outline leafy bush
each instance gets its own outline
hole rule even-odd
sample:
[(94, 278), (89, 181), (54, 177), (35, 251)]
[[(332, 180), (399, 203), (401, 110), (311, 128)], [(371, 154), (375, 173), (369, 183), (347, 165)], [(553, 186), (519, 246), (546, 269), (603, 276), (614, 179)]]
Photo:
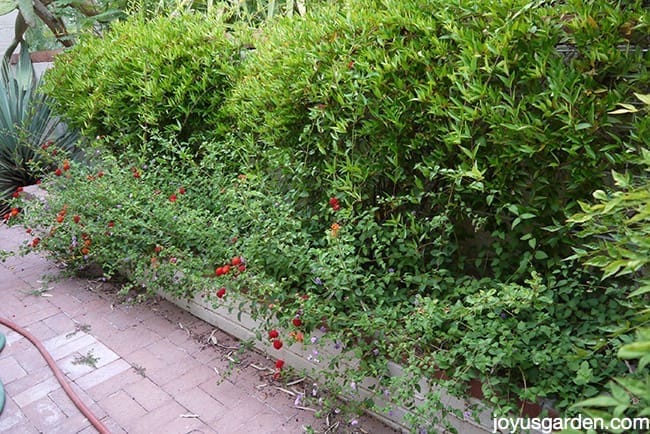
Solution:
[(78, 139), (78, 135), (73, 131), (66, 128), (51, 112), (50, 105), (51, 99), (40, 91), (39, 82), (35, 80), (34, 73), (26, 44), (22, 44), (18, 65), (14, 69), (4, 60), (1, 68), (0, 91), (0, 211), (4, 214), (6, 200), (13, 195), (18, 187), (35, 184), (42, 175), (41, 169), (45, 168), (49, 162), (45, 154), (40, 151), (42, 147), (51, 147), (50, 152), (55, 149), (72, 151)]
[[(612, 173), (617, 185), (613, 191), (596, 190), (593, 194), (596, 203), (581, 203), (581, 212), (572, 215), (568, 222), (579, 229), (578, 236), (588, 241), (575, 254), (585, 260), (585, 264), (602, 269), (604, 279), (622, 275), (631, 278), (635, 283), (629, 296), (636, 310), (635, 324), (642, 324), (638, 327), (630, 327), (636, 332), (636, 339), (621, 347), (618, 352), (619, 358), (632, 361), (628, 375), (614, 377), (606, 386), (608, 393), (582, 401), (575, 405), (590, 416), (601, 418), (607, 422), (614, 418), (631, 417), (648, 417), (650, 413), (650, 378), (646, 367), (650, 359), (650, 331), (647, 327), (650, 312), (648, 308), (647, 295), (650, 291), (650, 280), (647, 273), (647, 267), (650, 262), (650, 182), (646, 173), (650, 170), (650, 151), (642, 149), (638, 164), (646, 170), (641, 177), (634, 177), (627, 173)], [(637, 116), (647, 116), (650, 109), (650, 95), (636, 95), (646, 107), (640, 110), (628, 104), (617, 110), (615, 114), (633, 113)], [(610, 430), (610, 432), (631, 432), (628, 430)]]
[(607, 2), (532, 3), (524, 1), (353, 1), (348, 6), (319, 9), (303, 19), (281, 20), (262, 34), (227, 104), (239, 131), (256, 146), (268, 148), (268, 166), (278, 167), (278, 151), (291, 154), (290, 166), (280, 166), (288, 185), (303, 185), (309, 206), (320, 203), (335, 191), (354, 209), (377, 207), (376, 217), (379, 223), (402, 222), (407, 241), (419, 247), (425, 270), (432, 267), (436, 253), (426, 234), (411, 230), (406, 222), (427, 220), (444, 213), (454, 225), (452, 251), (443, 266), (474, 275), (526, 276), (526, 270), (563, 257), (572, 241), (565, 229), (550, 233), (544, 228), (561, 223), (576, 203), (605, 181), (605, 168), (625, 166), (629, 149), (648, 143), (648, 120), (640, 118), (628, 129), (607, 114), (634, 91), (650, 87), (649, 62), (642, 49), (648, 47), (648, 11), (637, 3), (621, 9)]
[(158, 16), (149, 21), (138, 16), (116, 24), (102, 39), (87, 34), (72, 50), (56, 57), (55, 67), (45, 75), (45, 89), (56, 101), (56, 109), (71, 125), (79, 128), (86, 136), (102, 136), (111, 150), (119, 155), (126, 151), (141, 152), (140, 145), (156, 136), (171, 137), (186, 142), (208, 131), (218, 137), (221, 123), (221, 105), (226, 91), (230, 88), (236, 64), (240, 57), (238, 44), (227, 33), (225, 26), (217, 20), (198, 14), (184, 14), (176, 17)]

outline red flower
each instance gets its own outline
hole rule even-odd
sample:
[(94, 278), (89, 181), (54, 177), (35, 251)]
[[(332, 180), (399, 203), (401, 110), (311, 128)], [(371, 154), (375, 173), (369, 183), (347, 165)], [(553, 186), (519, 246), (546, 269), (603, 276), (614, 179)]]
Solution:
[(56, 219), (56, 220), (58, 223), (62, 223), (64, 220), (64, 216), (60, 214), (59, 214)]
[(172, 202), (176, 202), (177, 198), (176, 194), (171, 194), (169, 197), (169, 201)]
[(104, 176), (104, 172), (103, 171), (99, 171), (101, 172), (98, 172), (97, 177), (100, 178)]
[(279, 332), (277, 330), (273, 329), (268, 332), (268, 334), (270, 339), (275, 339), (279, 337)]
[(277, 369), (281, 370), (283, 367), (285, 363), (282, 359), (278, 359), (277, 361), (276, 359), (276, 363), (275, 365), (276, 369)]
[(228, 274), (230, 271), (230, 267), (229, 265), (225, 265), (222, 267), (223, 273), (224, 274)]
[(226, 288), (224, 287), (223, 287), (219, 289), (216, 294), (218, 298), (223, 298), (225, 296), (226, 292)]
[(37, 247), (40, 242), (40, 238), (37, 237), (33, 239), (31, 243), (32, 247)]
[(132, 171), (134, 178), (138, 179), (141, 176), (139, 171), (136, 168), (132, 168)]
[(73, 218), (74, 223), (78, 224), (80, 221), (80, 216), (78, 215), (74, 215)]
[(242, 261), (240, 256), (235, 256), (237, 257), (232, 258), (231, 263), (231, 265), (235, 266), (240, 265)]
[(21, 186), (20, 186), (16, 188), (17, 193), (18, 192), (21, 192), (25, 189)]
[(215, 271), (216, 276), (220, 276), (224, 274), (225, 274), (224, 269), (224, 267), (217, 267)]
[(17, 191), (15, 191), (12, 195), (13, 198), (18, 198), (20, 195), (21, 194)]
[(109, 221), (107, 225), (108, 225), (109, 228), (113, 228), (115, 226), (115, 222), (113, 221)]
[(239, 272), (240, 272), (244, 273), (242, 272), (246, 271), (246, 265), (244, 264), (240, 264), (238, 267)]
[(10, 217), (16, 217), (19, 213), (19, 209), (17, 208), (12, 208), (10, 211)]
[(294, 326), (299, 327), (302, 325), (302, 322), (300, 318), (297, 317), (292, 320)]
[(57, 176), (61, 176), (62, 172), (63, 171), (59, 168), (57, 168), (54, 173)]
[(178, 193), (182, 195), (186, 193), (186, 189), (183, 187), (181, 187), (178, 189)]
[(62, 167), (63, 167), (63, 170), (66, 171), (70, 169), (70, 164), (68, 160), (65, 160)]
[(340, 204), (337, 198), (335, 197), (331, 197), (329, 200), (329, 204), (334, 211), (338, 211), (340, 208)]
[(4, 220), (9, 220), (11, 216), (10, 217), (10, 213), (6, 213), (4, 216)]
[(277, 350), (281, 349), (283, 345), (282, 341), (278, 339), (277, 339), (273, 341), (273, 347)]
[(25, 232), (28, 234), (31, 234), (32, 233), (32, 229), (31, 228), (27, 228)]
[(162, 246), (158, 245), (157, 244), (154, 248), (154, 250), (156, 253), (160, 253), (162, 250)]

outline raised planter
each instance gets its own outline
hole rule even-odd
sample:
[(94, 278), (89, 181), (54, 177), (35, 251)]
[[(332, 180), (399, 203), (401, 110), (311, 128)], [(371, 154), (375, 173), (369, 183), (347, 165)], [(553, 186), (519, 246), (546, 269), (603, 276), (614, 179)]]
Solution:
[[(328, 375), (328, 360), (339, 352), (331, 346), (318, 348), (318, 362), (312, 354), (313, 348), (306, 349), (304, 345), (297, 343), (283, 346), (281, 350), (275, 350), (268, 341), (256, 339), (256, 330), (263, 330), (263, 323), (252, 318), (246, 307), (246, 300), (230, 293), (227, 302), (215, 306), (198, 294), (190, 299), (182, 299), (160, 291), (160, 296), (207, 322), (241, 340), (251, 340), (256, 348), (270, 356), (282, 359), (289, 365), (315, 379), (323, 378)], [(494, 432), (492, 414), (488, 409), (479, 414), (480, 423), (448, 414), (447, 419), (461, 434), (484, 434)], [(373, 416), (390, 426), (403, 432), (413, 432), (405, 423), (405, 415), (409, 412), (406, 408), (392, 405), (390, 413), (368, 411)], [(441, 400), (447, 406), (460, 410), (461, 415), (469, 405), (481, 403), (475, 396), (464, 400), (453, 397), (441, 390)], [(367, 379), (361, 384), (355, 386), (362, 399), (373, 394), (369, 389), (375, 382), (371, 379)], [(428, 383), (424, 378), (421, 383), (421, 393), (415, 393), (416, 402), (422, 403), (429, 388)], [(396, 377), (404, 375), (404, 368), (395, 363), (389, 363), (390, 374)], [(378, 408), (387, 408), (390, 404), (380, 401), (375, 395), (375, 402)], [(472, 396), (480, 392), (480, 383), (476, 382)], [(311, 334), (318, 338), (322, 337), (322, 332), (316, 331)], [(438, 432), (447, 432), (440, 426)], [(349, 362), (354, 365), (354, 359)]]

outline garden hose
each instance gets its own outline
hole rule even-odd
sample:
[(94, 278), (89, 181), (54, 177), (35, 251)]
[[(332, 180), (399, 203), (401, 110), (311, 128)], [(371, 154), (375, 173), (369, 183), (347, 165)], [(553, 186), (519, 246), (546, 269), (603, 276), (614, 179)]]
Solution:
[[(68, 383), (64, 375), (52, 357), (45, 348), (41, 342), (28, 331), (14, 323), (4, 318), (0, 317), (0, 323), (27, 338), (39, 351), (45, 360), (63, 389), (75, 405), (100, 434), (111, 434), (108, 429), (90, 410), (81, 400)], [(0, 383), (0, 413), (4, 402), (4, 392)], [(0, 351), (5, 341), (4, 335), (0, 334)]]

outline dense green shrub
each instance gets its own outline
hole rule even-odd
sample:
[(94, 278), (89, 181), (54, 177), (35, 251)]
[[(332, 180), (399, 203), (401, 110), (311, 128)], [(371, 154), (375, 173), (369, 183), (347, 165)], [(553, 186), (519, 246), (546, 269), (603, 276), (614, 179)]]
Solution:
[(289, 185), (303, 185), (311, 207), (336, 191), (354, 209), (376, 208), (379, 223), (404, 225), (405, 239), (417, 246), (426, 270), (436, 253), (426, 234), (411, 230), (406, 222), (448, 215), (453, 225), (454, 254), (446, 259), (444, 266), (479, 275), (491, 274), (504, 277), (566, 254), (565, 244), (572, 242), (566, 231), (548, 232), (544, 228), (561, 222), (580, 199), (605, 181), (605, 168), (625, 165), (629, 149), (648, 142), (648, 119), (640, 119), (628, 129), (607, 114), (617, 103), (628, 101), (633, 92), (650, 87), (649, 59), (642, 49), (648, 47), (648, 10), (634, 4), (622, 9), (608, 2), (529, 3), (525, 1), (352, 1), (346, 6), (321, 9), (303, 19), (281, 20), (260, 37), (229, 100), (229, 109), (242, 135), (257, 146), (269, 148), (268, 165), (277, 167), (278, 151), (291, 154), (291, 165), (281, 167)]
[(56, 108), (72, 126), (78, 127), (88, 136), (103, 136), (111, 149), (119, 155), (126, 150), (139, 151), (142, 144), (156, 136), (173, 137), (181, 141), (187, 141), (207, 131), (219, 135), (222, 101), (233, 80), (234, 66), (239, 60), (239, 48), (219, 21), (199, 14), (185, 14), (174, 17), (159, 16), (150, 21), (138, 16), (116, 24), (102, 39), (88, 34), (70, 51), (57, 57), (54, 68), (46, 73), (45, 89), (56, 101)]

